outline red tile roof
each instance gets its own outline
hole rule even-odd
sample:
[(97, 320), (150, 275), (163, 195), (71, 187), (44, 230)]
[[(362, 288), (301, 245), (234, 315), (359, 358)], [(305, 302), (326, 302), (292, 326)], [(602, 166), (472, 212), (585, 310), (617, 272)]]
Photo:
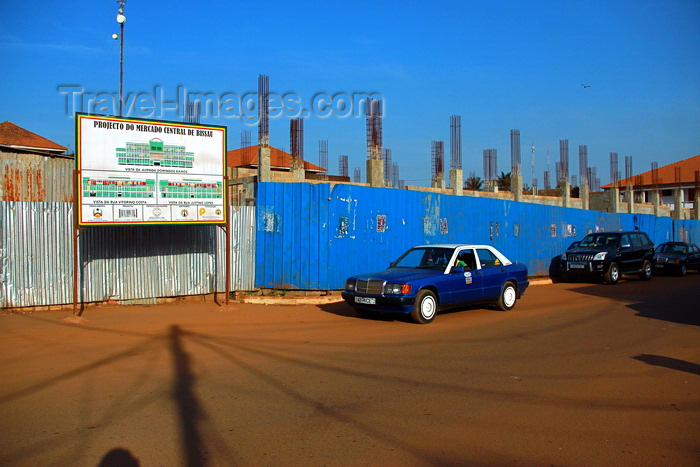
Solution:
[[(259, 145), (255, 145), (244, 148), (227, 151), (227, 167), (247, 167), (252, 168), (258, 166), (257, 161)], [(271, 168), (278, 168), (289, 169), (291, 165), (291, 154), (288, 153), (272, 146), (269, 146), (270, 150), (270, 158)], [(306, 171), (322, 173), (327, 170), (304, 160), (304, 167)]]
[(31, 149), (54, 152), (64, 152), (68, 149), (60, 145), (34, 133), (18, 126), (8, 121), (0, 123), (0, 145), (4, 146), (13, 147), (20, 149)]
[[(700, 154), (686, 159), (658, 168), (658, 182), (653, 179), (651, 170), (620, 181), (619, 186), (625, 187), (631, 185), (652, 186), (656, 182), (661, 185), (674, 184), (678, 182), (676, 179), (676, 168), (680, 168), (680, 183), (686, 185), (695, 183), (695, 172), (700, 170)], [(600, 188), (612, 188), (614, 184), (610, 183)]]

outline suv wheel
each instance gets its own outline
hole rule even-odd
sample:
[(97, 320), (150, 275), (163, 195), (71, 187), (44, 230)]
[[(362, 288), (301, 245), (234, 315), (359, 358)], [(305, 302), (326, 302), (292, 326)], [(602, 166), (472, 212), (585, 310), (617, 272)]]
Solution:
[(612, 262), (609, 267), (607, 272), (604, 275), (604, 280), (608, 283), (613, 285), (618, 283), (620, 276), (620, 270), (618, 265), (616, 262)]
[(650, 261), (648, 260), (644, 260), (641, 272), (640, 273), (640, 279), (644, 280), (648, 280), (651, 278), (652, 272), (652, 266)]

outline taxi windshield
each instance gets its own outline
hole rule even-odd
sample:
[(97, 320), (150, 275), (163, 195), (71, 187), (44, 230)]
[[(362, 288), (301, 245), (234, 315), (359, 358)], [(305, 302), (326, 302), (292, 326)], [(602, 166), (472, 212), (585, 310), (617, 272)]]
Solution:
[(405, 253), (390, 266), (393, 268), (415, 268), (438, 269), (443, 269), (448, 265), (453, 253), (453, 249), (449, 248), (431, 247), (425, 248), (412, 248)]

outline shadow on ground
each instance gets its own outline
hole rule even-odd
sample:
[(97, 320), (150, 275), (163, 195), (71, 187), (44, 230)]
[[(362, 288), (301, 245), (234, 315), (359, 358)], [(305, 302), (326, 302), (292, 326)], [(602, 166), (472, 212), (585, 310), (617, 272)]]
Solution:
[[(649, 287), (650, 282), (642, 280), (634, 276), (626, 276), (616, 285), (602, 283), (598, 284), (582, 283), (587, 285), (573, 285), (572, 291), (578, 293), (606, 298), (627, 303), (627, 307), (637, 312), (637, 316), (647, 318), (667, 321), (682, 324), (700, 326), (700, 314), (697, 303), (697, 290), (700, 290), (700, 274), (689, 274), (684, 277), (662, 276), (653, 276), (651, 280), (655, 287)], [(658, 293), (660, 289), (664, 293)]]
[(700, 365), (683, 360), (667, 357), (655, 355), (641, 354), (632, 358), (636, 360), (641, 361), (649, 365), (663, 367), (696, 375), (700, 375)]

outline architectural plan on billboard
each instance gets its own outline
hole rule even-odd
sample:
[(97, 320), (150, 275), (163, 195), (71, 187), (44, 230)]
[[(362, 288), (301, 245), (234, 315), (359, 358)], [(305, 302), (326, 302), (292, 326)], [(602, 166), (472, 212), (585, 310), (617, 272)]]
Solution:
[(226, 152), (226, 127), (89, 115), (77, 113), (76, 118), (76, 165), (79, 175), (76, 199), (79, 211), (79, 225), (107, 224), (174, 223), (225, 224), (226, 218), (225, 156)]

